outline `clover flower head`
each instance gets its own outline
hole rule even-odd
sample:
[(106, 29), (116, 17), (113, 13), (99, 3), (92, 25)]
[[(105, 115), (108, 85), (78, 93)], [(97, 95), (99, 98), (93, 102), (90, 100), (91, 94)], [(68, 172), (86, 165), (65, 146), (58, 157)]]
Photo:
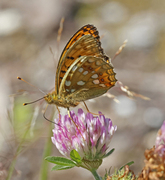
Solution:
[(60, 121), (59, 119), (55, 119), (55, 123), (58, 123), (53, 130), (53, 134), (52, 141), (60, 152), (62, 154), (68, 157), (70, 157), (70, 153), (73, 149), (77, 151), (81, 157), (83, 159), (88, 161), (101, 160), (102, 163), (102, 158), (104, 157), (109, 146), (109, 144), (113, 136), (113, 135), (117, 129), (117, 127), (112, 125), (112, 121), (108, 118), (104, 118), (106, 117), (100, 112), (99, 111), (99, 116), (93, 116), (93, 114), (89, 113), (85, 114), (82, 109), (78, 109), (78, 115), (76, 115), (73, 110), (70, 113), (72, 120), (70, 119), (69, 115), (67, 115), (61, 116)]

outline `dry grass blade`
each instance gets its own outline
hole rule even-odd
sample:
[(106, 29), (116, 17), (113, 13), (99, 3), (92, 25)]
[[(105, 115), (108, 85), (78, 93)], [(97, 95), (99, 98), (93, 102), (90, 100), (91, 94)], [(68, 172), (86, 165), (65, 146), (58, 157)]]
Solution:
[(120, 103), (120, 102), (116, 97), (116, 96), (108, 92), (102, 96), (107, 96), (109, 98), (113, 99), (116, 103)]
[(110, 60), (112, 61), (121, 53), (124, 47), (125, 47), (127, 42), (129, 41), (127, 40), (125, 40), (121, 46), (120, 46), (118, 50), (115, 54), (113, 58)]
[(63, 17), (60, 22), (60, 26), (58, 32), (57, 41), (58, 45), (59, 45), (61, 38), (61, 36), (63, 29), (64, 17)]
[(118, 81), (117, 84), (118, 84), (121, 91), (127, 94), (127, 96), (131, 98), (136, 97), (138, 97), (145, 100), (150, 100), (150, 98), (142, 95), (140, 94), (138, 94), (132, 91), (130, 91), (128, 86), (125, 86), (121, 83), (123, 82)]

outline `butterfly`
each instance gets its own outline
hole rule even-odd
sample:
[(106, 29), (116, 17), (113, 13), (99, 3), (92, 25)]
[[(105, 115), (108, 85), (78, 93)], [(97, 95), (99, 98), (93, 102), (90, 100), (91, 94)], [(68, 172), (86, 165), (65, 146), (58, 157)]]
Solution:
[(54, 104), (57, 106), (63, 107), (68, 109), (76, 106), (81, 102), (100, 96), (107, 92), (110, 88), (114, 86), (117, 80), (115, 77), (115, 73), (111, 64), (108, 56), (106, 56), (102, 49), (99, 34), (95, 26), (88, 24), (81, 28), (74, 34), (66, 45), (63, 51), (59, 60), (56, 73), (55, 88), (53, 92), (47, 94), (44, 98), (48, 104)]

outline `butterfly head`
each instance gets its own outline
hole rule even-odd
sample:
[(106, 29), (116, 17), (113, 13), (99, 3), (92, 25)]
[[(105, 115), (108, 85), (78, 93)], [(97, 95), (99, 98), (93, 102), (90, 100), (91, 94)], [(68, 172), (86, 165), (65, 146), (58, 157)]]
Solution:
[(48, 93), (44, 98), (47, 102), (49, 104), (56, 104), (57, 101), (58, 103), (58, 97), (56, 93), (54, 92), (50, 93)]

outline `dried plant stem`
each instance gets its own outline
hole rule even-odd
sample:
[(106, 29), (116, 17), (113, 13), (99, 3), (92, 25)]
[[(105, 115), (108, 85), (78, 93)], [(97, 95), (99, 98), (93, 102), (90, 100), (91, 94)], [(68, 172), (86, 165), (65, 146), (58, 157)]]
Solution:
[(22, 149), (22, 144), (23, 146), (24, 140), (25, 140), (28, 133), (30, 129), (31, 128), (27, 128), (27, 130), (25, 132), (21, 142), (20, 143), (18, 147), (15, 155), (11, 164), (9, 168), (8, 175), (6, 179), (6, 180), (10, 180), (12, 176), (15, 165), (17, 158), (20, 153)]

